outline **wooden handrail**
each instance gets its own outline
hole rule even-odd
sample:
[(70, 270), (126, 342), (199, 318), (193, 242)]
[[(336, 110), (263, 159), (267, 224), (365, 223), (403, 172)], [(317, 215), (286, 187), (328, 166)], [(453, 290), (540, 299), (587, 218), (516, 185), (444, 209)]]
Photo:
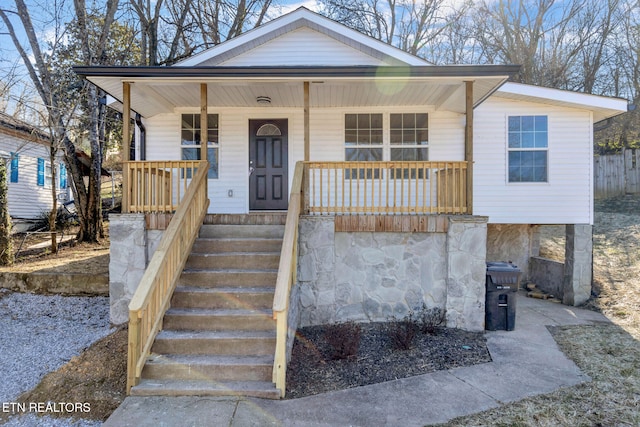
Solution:
[(305, 188), (309, 213), (318, 215), (351, 214), (464, 214), (469, 212), (467, 201), (466, 180), (468, 165), (467, 161), (421, 161), (337, 162), (307, 162), (308, 171), (305, 175)]
[(141, 213), (158, 212), (167, 213), (176, 211), (182, 199), (186, 194), (189, 182), (203, 162), (196, 160), (184, 160), (182, 161), (129, 161), (123, 163), (123, 182), (123, 201), (122, 212), (127, 213)]
[(304, 199), (302, 194), (303, 188), (302, 184), (305, 166), (303, 162), (297, 162), (295, 169), (290, 197), (282, 246), (273, 305), (273, 316), (276, 321), (277, 333), (273, 372), (273, 381), (283, 397), (285, 396), (286, 388), (287, 352), (287, 342), (289, 327), (289, 304), (291, 287), (296, 282), (297, 264), (298, 224), (301, 211), (301, 204)]
[(161, 328), (163, 317), (167, 309), (178, 279), (184, 267), (194, 241), (201, 226), (209, 204), (206, 189), (209, 162), (201, 161), (176, 212), (163, 235), (157, 248), (129, 305), (129, 327), (127, 393), (139, 382), (143, 368), (157, 334)]

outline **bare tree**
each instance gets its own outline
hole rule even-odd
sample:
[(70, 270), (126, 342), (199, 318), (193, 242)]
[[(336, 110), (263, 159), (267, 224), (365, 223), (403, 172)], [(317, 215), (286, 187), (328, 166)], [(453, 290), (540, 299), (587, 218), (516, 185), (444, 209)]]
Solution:
[[(46, 108), (48, 124), (52, 138), (52, 159), (59, 146), (64, 149), (65, 162), (74, 184), (73, 188), (80, 225), (78, 240), (93, 242), (97, 241), (101, 227), (99, 188), (95, 186), (96, 175), (99, 181), (101, 166), (100, 146), (92, 147), (92, 162), (89, 183), (89, 187), (85, 186), (81, 165), (77, 156), (75, 147), (67, 132), (76, 110), (79, 98), (77, 87), (70, 86), (70, 74), (51, 66), (52, 59), (64, 40), (65, 23), (62, 16), (69, 11), (63, 10), (64, 3), (55, 3), (51, 10), (51, 4), (41, 5), (41, 10), (51, 14), (55, 33), (46, 50), (42, 47), (34, 26), (29, 9), (23, 0), (14, 0), (14, 9), (4, 8), (0, 9), (0, 16), (12, 41), (22, 60), (30, 79)], [(118, 4), (118, 0), (108, 0), (106, 16), (100, 42), (95, 46), (90, 47), (88, 41), (84, 42), (83, 52), (89, 55), (92, 64), (104, 55), (104, 46), (109, 36), (109, 30)], [(26, 33), (27, 43), (23, 44), (9, 15), (17, 15), (20, 26), (20, 32)], [(74, 3), (80, 16), (86, 11), (83, 0)]]
[(8, 189), (7, 170), (6, 163), (7, 159), (0, 158), (0, 265), (9, 265), (13, 264), (14, 258), (14, 252), (11, 234), (11, 229), (12, 225), (8, 207)]
[(461, 20), (470, 4), (464, 3), (458, 8), (451, 7), (451, 2), (444, 0), (426, 0), (422, 1), (406, 0), (320, 0), (322, 11), (326, 16), (379, 40), (399, 48), (409, 53), (424, 57), (429, 53), (433, 53), (433, 43), (437, 40), (441, 41), (440, 36)]

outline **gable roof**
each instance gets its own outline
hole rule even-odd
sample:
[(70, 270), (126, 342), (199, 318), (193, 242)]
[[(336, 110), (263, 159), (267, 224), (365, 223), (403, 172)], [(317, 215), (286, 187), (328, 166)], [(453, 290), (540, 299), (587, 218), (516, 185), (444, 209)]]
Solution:
[[(431, 65), (429, 62), (354, 30), (303, 7), (300, 7), (294, 11), (284, 15), (202, 52), (175, 64), (175, 66), (209, 66), (224, 65), (225, 62), (273, 41), (291, 32), (304, 28), (312, 30), (324, 39), (333, 41), (334, 46), (344, 45), (357, 53), (364, 54), (383, 63), (380, 65), (411, 65), (418, 66)], [(352, 65), (375, 65), (371, 64), (349, 64)]]
[(593, 122), (595, 123), (620, 114), (627, 112), (628, 101), (624, 99), (594, 95), (551, 88), (517, 83), (508, 82), (501, 86), (494, 96), (518, 101), (533, 102), (550, 105), (587, 110), (593, 112)]

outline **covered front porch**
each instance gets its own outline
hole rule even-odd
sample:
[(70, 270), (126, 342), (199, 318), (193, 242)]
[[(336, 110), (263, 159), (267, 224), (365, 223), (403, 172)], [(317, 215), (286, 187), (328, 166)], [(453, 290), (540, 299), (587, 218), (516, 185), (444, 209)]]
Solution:
[[(243, 213), (263, 209), (286, 210), (296, 162), (307, 161), (307, 202), (303, 212), (329, 214), (473, 213), (473, 109), (494, 92), (517, 67), (507, 66), (463, 66), (449, 67), (427, 66), (353, 67), (271, 67), (267, 69), (236, 67), (115, 67), (76, 69), (122, 102), (123, 124), (124, 193), (123, 212), (173, 211), (179, 200), (177, 192), (192, 175), (179, 170), (194, 167), (192, 163), (178, 163), (209, 160), (207, 191), (210, 201), (208, 213)], [(272, 144), (277, 155), (264, 174), (259, 170), (261, 143)], [(274, 204), (254, 202), (264, 196), (280, 200)], [(263, 133), (263, 123), (274, 128), (275, 134)], [(128, 137), (136, 127), (135, 138)]]

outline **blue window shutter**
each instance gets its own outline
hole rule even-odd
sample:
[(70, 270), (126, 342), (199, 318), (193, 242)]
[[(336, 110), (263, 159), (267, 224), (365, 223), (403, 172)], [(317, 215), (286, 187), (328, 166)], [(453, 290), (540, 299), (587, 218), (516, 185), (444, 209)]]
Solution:
[(40, 186), (44, 186), (44, 175), (45, 163), (44, 159), (38, 157), (37, 162), (37, 185)]
[(59, 169), (60, 171), (60, 189), (66, 189), (67, 187), (67, 178), (66, 167), (64, 163), (60, 163)]
[(17, 183), (18, 181), (19, 156), (15, 153), (10, 153), (11, 157), (10, 172), (10, 182)]

